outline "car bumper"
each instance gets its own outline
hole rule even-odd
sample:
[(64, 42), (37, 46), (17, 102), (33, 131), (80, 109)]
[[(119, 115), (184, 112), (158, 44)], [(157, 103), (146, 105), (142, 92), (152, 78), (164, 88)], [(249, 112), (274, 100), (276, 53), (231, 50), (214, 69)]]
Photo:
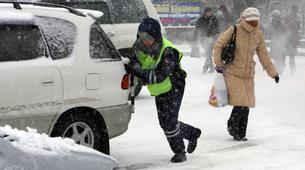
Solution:
[(131, 105), (127, 103), (127, 104), (116, 106), (104, 108), (96, 109), (100, 112), (104, 119), (107, 127), (108, 131), (109, 138), (112, 138), (122, 134), (128, 129), (128, 125), (130, 121), (131, 117)]

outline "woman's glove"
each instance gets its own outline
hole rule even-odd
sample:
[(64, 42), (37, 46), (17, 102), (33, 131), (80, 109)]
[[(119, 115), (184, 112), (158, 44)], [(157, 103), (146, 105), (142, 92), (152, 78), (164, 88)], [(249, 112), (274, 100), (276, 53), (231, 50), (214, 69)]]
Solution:
[(124, 64), (125, 69), (127, 73), (133, 74), (137, 76), (141, 76), (142, 72), (141, 69), (141, 65), (139, 63), (135, 62), (136, 63), (132, 63)]
[(222, 74), (223, 74), (224, 71), (224, 67), (222, 66), (219, 66), (215, 67), (216, 72)]
[(274, 78), (276, 83), (279, 83), (280, 78), (278, 77), (280, 76), (275, 76)]

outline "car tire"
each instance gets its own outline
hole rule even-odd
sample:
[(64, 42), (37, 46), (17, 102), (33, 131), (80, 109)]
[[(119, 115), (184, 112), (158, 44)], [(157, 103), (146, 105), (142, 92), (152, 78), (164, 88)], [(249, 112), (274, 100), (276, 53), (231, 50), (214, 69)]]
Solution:
[(93, 114), (88, 111), (84, 109), (84, 111), (78, 111), (66, 114), (60, 117), (55, 124), (51, 134), (52, 137), (60, 136), (65, 138), (66, 137), (73, 139), (76, 143), (92, 148), (101, 152), (108, 155), (110, 154), (109, 141), (108, 132), (104, 122), (99, 122)]

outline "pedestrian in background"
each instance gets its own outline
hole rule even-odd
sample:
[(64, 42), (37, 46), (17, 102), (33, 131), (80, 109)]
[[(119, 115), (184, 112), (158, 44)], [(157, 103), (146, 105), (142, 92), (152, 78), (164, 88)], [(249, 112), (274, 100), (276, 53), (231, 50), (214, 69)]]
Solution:
[(247, 141), (246, 132), (248, 121), (249, 107), (255, 107), (254, 81), (255, 67), (254, 54), (257, 53), (260, 62), (271, 78), (275, 79), (277, 84), (279, 81), (279, 75), (274, 66), (269, 56), (266, 48), (263, 34), (259, 29), (260, 11), (255, 8), (251, 7), (244, 10), (241, 14), (241, 16), (236, 26), (237, 31), (236, 34), (236, 41), (235, 43), (236, 47), (234, 53), (234, 59), (232, 63), (224, 65), (221, 56), (222, 49), (228, 44), (234, 31), (234, 27), (233, 26), (227, 29), (220, 37), (215, 44), (214, 49), (214, 60), (216, 67), (216, 72), (223, 73), (228, 93), (229, 105), (234, 106), (227, 124), (227, 130), (234, 140), (241, 141)]
[(297, 53), (297, 48), (299, 44), (300, 35), (299, 34), (300, 22), (298, 19), (297, 13), (298, 11), (298, 7), (294, 5), (293, 5), (289, 13), (285, 18), (285, 23), (288, 37), (287, 38), (287, 44), (289, 60), (290, 69), (292, 74), (294, 73), (296, 68), (295, 63), (295, 57)]
[(201, 130), (180, 121), (178, 121), (179, 111), (184, 93), (186, 73), (181, 67), (181, 61), (183, 54), (168, 40), (162, 37), (160, 23), (152, 18), (146, 18), (140, 23), (137, 35), (137, 39), (133, 47), (137, 55), (135, 57), (135, 61), (133, 65), (129, 64), (125, 65), (126, 71), (138, 77), (146, 84), (149, 91), (152, 96), (155, 96), (155, 101), (160, 125), (164, 132), (171, 148), (175, 155), (171, 158), (171, 162), (182, 162), (186, 160), (186, 156), (185, 147), (183, 139), (188, 139), (187, 153), (193, 153), (197, 145), (197, 140), (201, 134)]
[(270, 27), (272, 31), (270, 32), (271, 44), (271, 50), (270, 52), (273, 59), (276, 67), (280, 75), (281, 74), (282, 74), (284, 70), (285, 65), (286, 53), (286, 46), (287, 38), (285, 32), (286, 34), (285, 26), (284, 26), (281, 12), (277, 9), (273, 11), (272, 12), (271, 17), (271, 22)]
[(195, 33), (194, 35), (195, 41), (200, 42), (205, 51), (206, 59), (203, 68), (203, 74), (208, 73), (206, 72), (212, 73), (215, 71), (213, 62), (212, 57), (213, 45), (219, 33), (219, 26), (218, 21), (211, 8), (210, 7), (206, 7), (202, 16), (197, 20), (195, 29)]
[(226, 6), (227, 5), (222, 5), (219, 7), (219, 11), (220, 13), (218, 18), (219, 24), (219, 30), (220, 32), (224, 32), (233, 22), (234, 24), (233, 19), (233, 18), (229, 10)]

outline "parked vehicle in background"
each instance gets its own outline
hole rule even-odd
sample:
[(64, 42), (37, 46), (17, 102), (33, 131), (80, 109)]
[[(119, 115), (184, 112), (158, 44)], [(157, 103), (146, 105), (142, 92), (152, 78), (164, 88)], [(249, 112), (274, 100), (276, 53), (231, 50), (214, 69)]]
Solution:
[(1, 96), (0, 103), (0, 126), (7, 124), (22, 130), (28, 127), (35, 128), (41, 133), (45, 133), (53, 137), (60, 136), (72, 138), (76, 143), (93, 148), (109, 155), (109, 139), (118, 136), (126, 131), (131, 117), (131, 108), (128, 102), (129, 84), (128, 76), (125, 71), (122, 59), (117, 50), (93, 17), (99, 17), (103, 13), (96, 11), (85, 14), (70, 7), (64, 7), (54, 4), (46, 4), (19, 2), (6, 2), (0, 1), (0, 92)]
[[(149, 17), (153, 18), (160, 21), (159, 17), (153, 5), (150, 0), (73, 0), (39, 0), (42, 2), (50, 2), (58, 4), (70, 6), (79, 9), (84, 9), (97, 10), (103, 12), (104, 14), (103, 16), (97, 19), (98, 22), (105, 31), (107, 35), (111, 40), (122, 56), (128, 57), (128, 55), (133, 55), (134, 53), (132, 49), (132, 46), (136, 39), (137, 30), (140, 23), (144, 18)], [(137, 95), (141, 92), (142, 84), (139, 80), (137, 82), (135, 90), (135, 95)], [(164, 35), (165, 35), (165, 31), (161, 23), (161, 28)]]

